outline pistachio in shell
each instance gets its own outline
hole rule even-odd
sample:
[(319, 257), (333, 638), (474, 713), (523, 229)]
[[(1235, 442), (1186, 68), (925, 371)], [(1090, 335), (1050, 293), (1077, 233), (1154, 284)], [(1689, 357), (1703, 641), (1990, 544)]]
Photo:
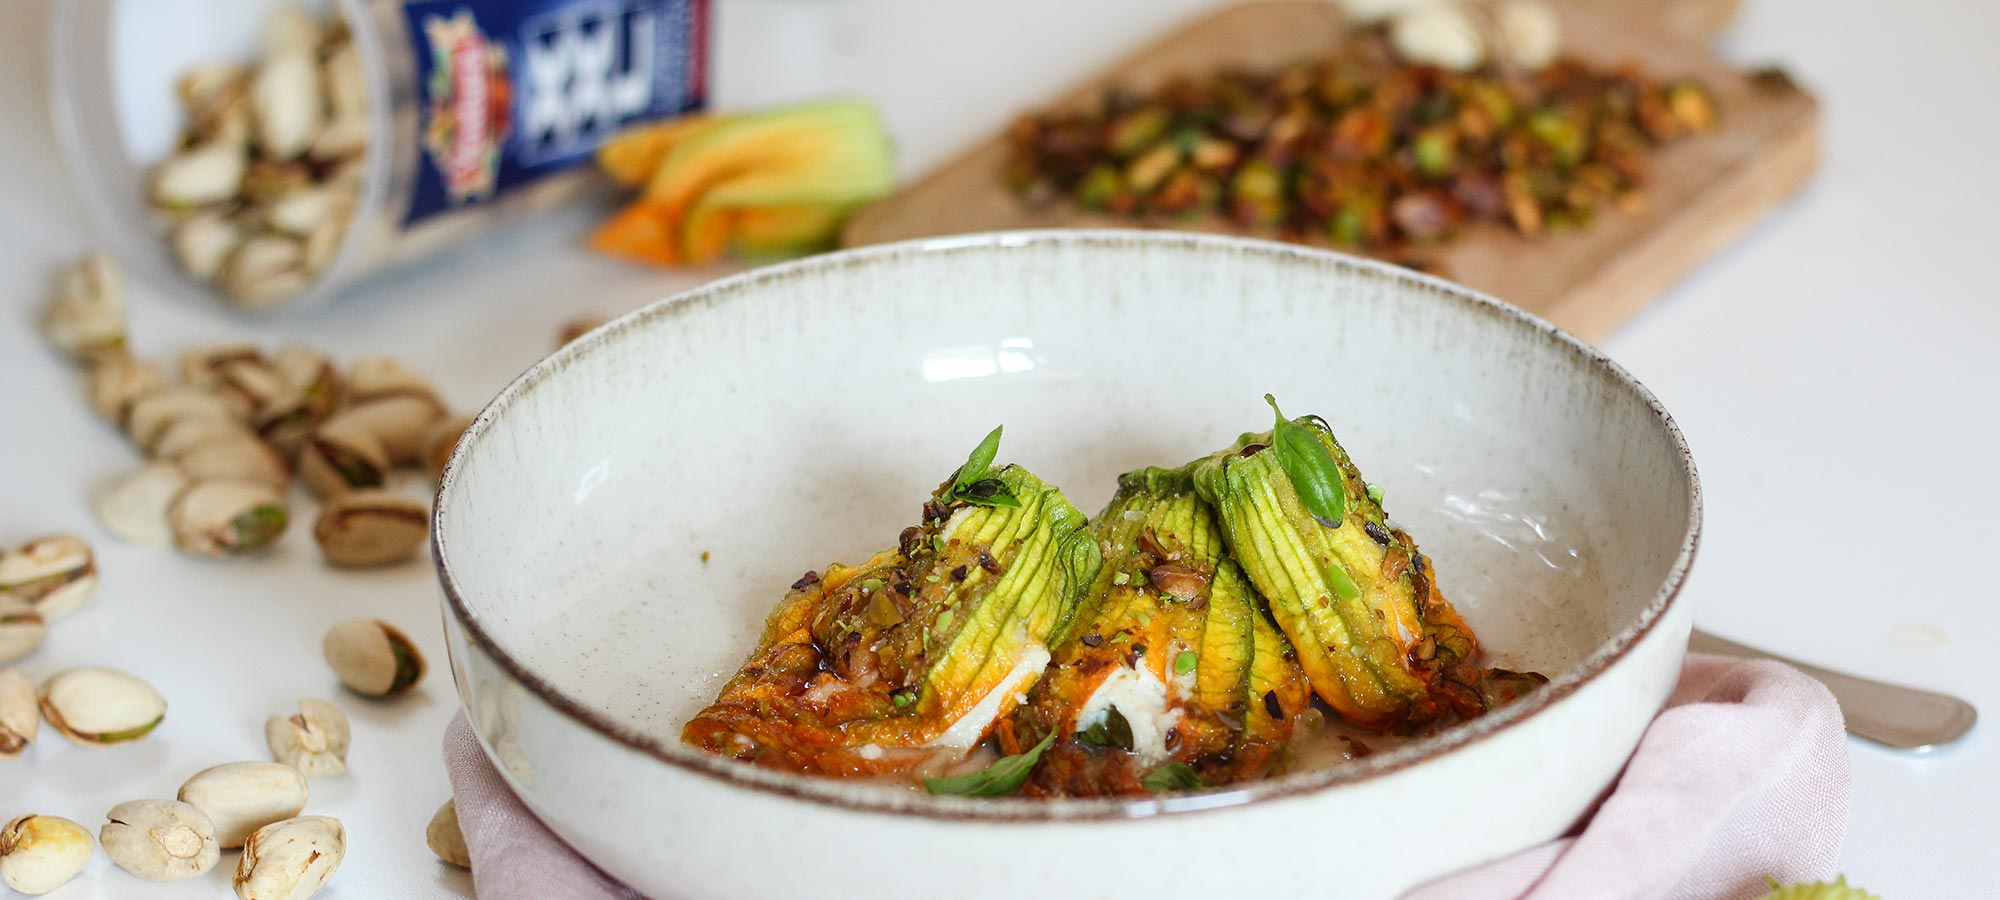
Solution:
[(305, 900), (317, 892), (336, 872), (344, 859), (346, 836), (341, 821), (327, 816), (301, 816), (263, 826), (250, 835), (245, 845), (231, 884), (240, 900)]
[(169, 508), (169, 521), (177, 545), (188, 552), (217, 557), (250, 555), (266, 549), (282, 535), (288, 523), (288, 515), (282, 496), (268, 484), (246, 481), (206, 481), (196, 483), (184, 491)]
[(106, 254), (95, 253), (63, 272), (43, 317), (44, 331), (51, 344), (74, 359), (85, 362), (124, 352), (126, 341), (126, 326), (124, 302), (124, 278), (116, 265)]
[(285, 460), (275, 449), (248, 433), (214, 438), (188, 448), (172, 459), (194, 482), (217, 481), (240, 481), (264, 484), (281, 493), (290, 487), (291, 472)]
[(46, 894), (69, 882), (86, 866), (95, 849), (95, 843), (87, 829), (73, 821), (55, 816), (27, 815), (16, 818), (0, 828), (0, 880), (14, 891), (28, 895)]
[(47, 636), (47, 621), (38, 610), (26, 600), (6, 594), (0, 594), (0, 663), (8, 663), (26, 656), (37, 648)]
[(39, 693), (39, 705), (44, 718), (52, 728), (79, 745), (90, 747), (127, 743), (145, 738), (163, 721), (167, 706), (165, 699), (147, 683), (127, 673), (107, 668), (75, 668), (56, 673), (44, 682)]
[(152, 462), (109, 483), (96, 494), (93, 505), (101, 524), (117, 538), (136, 545), (164, 547), (173, 544), (173, 533), (168, 520), (169, 508), (191, 482), (180, 467), (168, 462)]
[(39, 734), (40, 721), (37, 696), (33, 685), (18, 670), (0, 668), (0, 757), (19, 756)]
[(391, 459), (378, 437), (362, 423), (335, 417), (321, 425), (305, 442), (300, 452), (299, 475), (319, 497), (332, 499), (350, 491), (383, 486), (392, 464)]
[(0, 592), (27, 601), (47, 620), (58, 619), (75, 610), (93, 593), (99, 580), (92, 550), (85, 541), (73, 535), (53, 535), (31, 541), (12, 551), (0, 553)]
[(188, 216), (176, 225), (172, 234), (172, 243), (177, 259), (184, 270), (200, 279), (212, 279), (228, 257), (243, 240), (243, 230), (228, 217), (218, 212), (204, 211)]
[(164, 372), (154, 363), (127, 355), (112, 355), (100, 360), (90, 368), (87, 390), (92, 408), (103, 418), (116, 422), (122, 421), (129, 407), (141, 397), (168, 389), (170, 385)]
[(332, 412), (339, 402), (343, 391), (343, 380), (338, 369), (328, 356), (315, 349), (301, 345), (289, 345), (279, 349), (271, 356), (271, 363), (304, 407), (318, 420)]
[(435, 813), (426, 830), (427, 844), (442, 861), (461, 868), (471, 869), (471, 860), (453, 800), (447, 800)]
[(268, 747), (276, 761), (290, 766), (309, 778), (337, 776), (347, 772), (345, 759), (351, 742), (351, 729), (347, 718), (339, 708), (323, 700), (307, 698), (300, 701), (298, 713), (288, 716), (272, 716), (266, 721), (265, 733)]
[(292, 766), (277, 762), (234, 762), (211, 767), (193, 775), (180, 788), (176, 798), (200, 810), (210, 818), (222, 849), (240, 848), (250, 834), (263, 826), (299, 815), (307, 803), (308, 785), (304, 776)]
[(435, 423), (424, 438), (423, 460), (425, 469), (434, 478), (440, 476), (460, 438), (473, 421), (473, 416), (457, 416), (442, 419)]
[(323, 642), (323, 651), (327, 662), (348, 689), (363, 696), (380, 697), (402, 693), (415, 686), (425, 674), (426, 667), (422, 654), (405, 634), (388, 623), (369, 618), (355, 618), (341, 622), (328, 631)]
[(172, 422), (153, 442), (152, 454), (155, 458), (172, 460), (184, 454), (197, 445), (216, 439), (231, 437), (246, 437), (254, 439), (255, 435), (244, 422), (234, 419), (213, 419), (200, 416), (193, 416)]
[(441, 397), (427, 379), (396, 359), (384, 356), (363, 356), (355, 359), (349, 367), (347, 384), (350, 403), (357, 405), (376, 399), (400, 396), (414, 396), (426, 398), (441, 408), (443, 404)]
[(218, 397), (192, 388), (180, 387), (149, 394), (134, 401), (127, 412), (124, 423), (127, 435), (141, 450), (149, 453), (168, 428), (179, 422), (197, 418), (227, 422), (240, 422), (241, 418), (236, 408)]
[[(433, 425), (448, 414), (434, 398), (418, 394), (396, 394), (358, 401), (330, 417), (325, 426), (341, 430), (353, 429), (371, 434), (379, 442), (393, 465), (413, 465), (421, 462), (426, 436)], [(350, 380), (350, 399), (354, 385)]]
[(391, 565), (407, 561), (415, 556), (428, 534), (429, 510), (425, 504), (379, 489), (364, 489), (347, 493), (327, 501), (315, 525), (315, 538), (326, 560), (337, 566), (362, 568)]
[(116, 806), (106, 814), (107, 822), (100, 830), (99, 841), (115, 864), (137, 876), (155, 882), (177, 881), (198, 876), (212, 869), (219, 860), (221, 848), (210, 819), (198, 809), (183, 802), (151, 799), (130, 801)]

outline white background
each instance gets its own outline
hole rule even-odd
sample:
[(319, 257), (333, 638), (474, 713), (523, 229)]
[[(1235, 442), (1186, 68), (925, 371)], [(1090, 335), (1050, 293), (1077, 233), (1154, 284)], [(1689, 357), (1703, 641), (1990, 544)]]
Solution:
[[(1990, 655), (2000, 617), (1986, 569), (1996, 538), (2000, 306), (1990, 281), (2000, 249), (2000, 121), (1987, 98), (2000, 77), (2000, 5), (1966, 0), (1899, 3), (1751, 0), (1721, 50), (1741, 63), (1783, 62), (1825, 105), (1824, 169), (1802, 196), (1606, 342), (1606, 348), (1663, 398), (1691, 439), (1708, 492), (1708, 528), (1690, 592), (1706, 629), (1830, 666), (1958, 693), (2000, 715)], [(351, 776), (316, 782), (309, 811), (342, 817), (351, 836), (347, 863), (323, 897), (446, 898), (469, 894), (470, 879), (435, 862), (423, 843), (424, 824), (448, 791), (438, 754), (440, 729), (457, 706), (444, 665), (428, 566), (357, 575), (324, 570), (302, 526), (267, 560), (217, 564), (115, 543), (89, 517), (90, 487), (135, 465), (131, 450), (82, 403), (80, 377), (41, 345), (30, 328), (53, 270), (92, 246), (45, 127), (44, 10), (33, 0), (8, 0), (0, 35), (0, 364), (0, 542), (76, 530), (99, 545), (104, 587), (20, 667), (35, 679), (68, 665), (109, 664), (150, 678), (172, 703), (163, 729), (137, 746), (86, 750), (47, 738), (20, 761), (0, 761), (0, 819), (30, 811), (72, 817), (93, 828), (117, 801), (171, 794), (189, 773), (218, 762), (262, 757), (261, 721), (304, 695), (336, 698), (356, 720)], [(721, 0), (717, 98), (727, 106), (842, 90), (878, 100), (899, 140), (905, 174), (920, 172), (1207, 1), (968, 2)], [(194, 345), (231, 339), (309, 341), (341, 355), (390, 352), (420, 365), (468, 412), (550, 348), (558, 323), (581, 313), (620, 313), (716, 273), (658, 274), (587, 256), (577, 243), (598, 209), (560, 214), (365, 288), (329, 311), (257, 324), (134, 289), (132, 320), (138, 352), (165, 360)], [(1894, 900), (1991, 896), (2000, 871), (1993, 844), (2000, 801), (2000, 748), (1979, 732), (1962, 748), (1916, 759), (1853, 744), (1854, 802), (1843, 866), (1853, 881)], [(418, 636), (435, 669), (416, 695), (384, 704), (341, 695), (319, 658), (318, 639), (330, 623), (353, 614), (386, 617)], [(145, 886), (98, 856), (82, 878), (52, 897), (223, 897), (233, 852), (207, 877), (172, 887)]]

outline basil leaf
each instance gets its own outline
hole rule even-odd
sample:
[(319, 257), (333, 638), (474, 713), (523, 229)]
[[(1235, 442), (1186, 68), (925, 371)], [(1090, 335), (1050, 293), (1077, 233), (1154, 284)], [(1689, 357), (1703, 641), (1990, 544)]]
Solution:
[(1176, 790), (1190, 790), (1204, 788), (1205, 784), (1191, 767), (1179, 761), (1172, 761), (1161, 766), (1141, 779), (1141, 785), (1151, 792), (1158, 793)]
[(975, 483), (983, 480), (996, 456), (1004, 425), (995, 428), (974, 448), (956, 474), (947, 496), (960, 494)]
[(982, 770), (949, 777), (924, 779), (926, 790), (932, 794), (983, 797), (995, 797), (1009, 795), (1019, 790), (1044, 752), (1054, 741), (1056, 735), (1053, 731), (1031, 749), (1020, 754), (1004, 757)]
[(1131, 752), (1134, 748), (1134, 739), (1129, 722), (1115, 705), (1110, 707), (1105, 718), (1082, 732), (1077, 732), (1077, 738), (1080, 742), (1094, 746), (1119, 749)]
[(989, 478), (977, 481), (956, 492), (955, 497), (973, 505), (993, 507), (1017, 508), (1021, 505), (1019, 499), (1010, 492), (1002, 481), (996, 478)]
[(1280, 465), (1290, 480), (1306, 511), (1324, 526), (1330, 528), (1339, 527), (1347, 511), (1343, 476), (1337, 463), (1312, 429), (1285, 418), (1272, 395), (1266, 393), (1265, 398), (1276, 415), (1272, 444)]

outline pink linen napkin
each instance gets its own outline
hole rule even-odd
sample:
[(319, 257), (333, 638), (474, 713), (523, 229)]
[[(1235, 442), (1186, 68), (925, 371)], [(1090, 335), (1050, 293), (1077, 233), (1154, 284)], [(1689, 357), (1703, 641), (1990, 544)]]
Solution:
[[(1844, 831), (1850, 788), (1841, 714), (1831, 695), (1816, 681), (1783, 664), (1692, 654), (1668, 705), (1651, 725), (1618, 783), (1586, 823), (1563, 838), (1429, 882), (1405, 894), (1401, 900), (1740, 900), (1763, 895), (1765, 875), (1789, 882), (1831, 877)], [(640, 896), (609, 878), (554, 837), (506, 787), (460, 714), (446, 732), (445, 753), (480, 900), (539, 900), (553, 896), (582, 900), (636, 900)]]

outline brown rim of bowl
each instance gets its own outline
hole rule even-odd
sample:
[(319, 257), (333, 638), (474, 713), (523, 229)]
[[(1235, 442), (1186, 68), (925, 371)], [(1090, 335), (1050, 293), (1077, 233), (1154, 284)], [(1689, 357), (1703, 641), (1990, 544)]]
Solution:
[[(436, 486), (431, 534), (433, 557), (448, 612), (465, 630), (467, 640), (540, 700), (609, 740), (673, 766), (740, 787), (865, 812), (917, 815), (946, 820), (1013, 821), (1121, 820), (1272, 801), (1383, 776), (1470, 745), (1547, 709), (1623, 659), (1674, 605), (1698, 549), (1703, 501), (1698, 476), (1682, 432), (1655, 396), (1625, 370), (1591, 346), (1539, 317), (1479, 292), (1400, 267), (1325, 250), (1256, 239), (1162, 231), (1079, 229), (996, 232), (915, 240), (841, 251), (740, 273), (657, 301), (616, 319), (561, 348), (517, 377), (480, 412), (452, 452)], [(1026, 799), (945, 797), (879, 790), (860, 790), (838, 779), (775, 771), (708, 754), (646, 735), (561, 692), (494, 641), (470, 610), (452, 575), (443, 525), (452, 508), (447, 501), (466, 451), (522, 396), (577, 357), (641, 322), (711, 306), (762, 284), (795, 277), (804, 272), (873, 263), (894, 257), (1047, 244), (1092, 246), (1149, 245), (1271, 254), (1365, 273), (1529, 327), (1640, 397), (1656, 418), (1680, 456), (1687, 479), (1688, 523), (1678, 554), (1653, 598), (1635, 620), (1583, 661), (1525, 697), (1493, 713), (1404, 746), (1336, 767), (1295, 773), (1211, 792), (1151, 798)]]

